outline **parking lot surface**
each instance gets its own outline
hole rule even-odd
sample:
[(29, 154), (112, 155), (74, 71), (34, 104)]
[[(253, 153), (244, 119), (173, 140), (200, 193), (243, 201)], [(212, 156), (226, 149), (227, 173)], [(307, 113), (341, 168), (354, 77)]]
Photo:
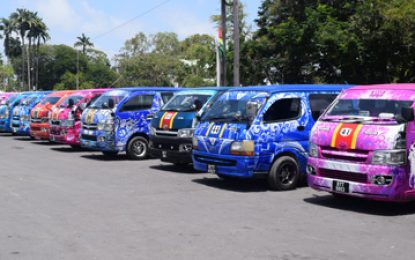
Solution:
[(124, 156), (109, 160), (97, 152), (83, 151), (74, 151), (69, 147), (0, 134), (0, 259), (412, 259), (415, 246), (415, 204), (389, 204), (352, 199), (337, 199), (327, 193), (319, 193), (306, 187), (287, 192), (268, 191), (265, 181), (223, 181), (212, 175), (196, 173), (191, 167), (180, 168), (154, 160), (130, 161)]

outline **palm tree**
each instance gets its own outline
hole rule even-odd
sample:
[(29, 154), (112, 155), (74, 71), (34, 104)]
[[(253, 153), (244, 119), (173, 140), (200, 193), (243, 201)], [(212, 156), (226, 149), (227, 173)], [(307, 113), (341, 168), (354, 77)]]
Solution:
[[(25, 72), (24, 74), (25, 67), (24, 69), (25, 63), (24, 65), (25, 57), (25, 41), (26, 33), (29, 29), (31, 26), (32, 22), (32, 18), (33, 18), (30, 11), (26, 9), (18, 8), (16, 11), (11, 14), (9, 18), (11, 21), (12, 25), (16, 31), (20, 36), (20, 37), (22, 44), (22, 73), (21, 78), (23, 86), (24, 84), (24, 78)], [(28, 85), (30, 89), (30, 82), (28, 82)], [(30, 70), (27, 72), (30, 73)], [(29, 76), (28, 79), (30, 81)]]
[(45, 43), (50, 38), (48, 33), (48, 29), (46, 25), (41, 18), (36, 15), (34, 18), (34, 22), (28, 34), (29, 39), (33, 39), (33, 42), (36, 42), (35, 57), (36, 55), (36, 66), (35, 64), (36, 69), (35, 80), (34, 79), (35, 85), (36, 86), (38, 86), (38, 80), (39, 54), (39, 50), (41, 42)]
[(1, 18), (0, 21), (0, 31), (3, 31), (4, 45), (4, 51), (7, 58), (8, 60), (10, 57), (10, 38), (12, 33), (14, 29), (10, 20), (5, 18)]
[[(30, 50), (26, 50), (25, 42), (26, 34), (34, 24), (36, 22), (35, 18), (38, 14), (25, 9), (19, 8), (11, 14), (9, 19), (11, 20), (12, 25), (17, 33), (19, 34), (22, 42), (22, 82), (24, 85), (24, 67), (25, 57), (26, 55), (27, 73), (27, 79), (29, 90), (31, 86), (30, 79)], [(31, 45), (31, 40), (29, 37), (29, 45)]]
[(86, 49), (90, 47), (93, 47), (94, 45), (90, 40), (89, 36), (88, 38), (83, 32), (82, 35), (79, 37), (77, 37), (78, 41), (74, 44), (75, 47), (82, 46), (82, 53), (85, 54), (86, 54)]

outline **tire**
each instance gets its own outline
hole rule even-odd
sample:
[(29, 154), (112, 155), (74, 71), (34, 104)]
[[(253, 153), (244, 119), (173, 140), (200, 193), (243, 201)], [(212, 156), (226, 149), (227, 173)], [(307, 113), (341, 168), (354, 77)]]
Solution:
[(119, 151), (102, 151), (103, 155), (106, 157), (111, 158), (117, 156), (118, 152)]
[(135, 136), (128, 142), (126, 152), (128, 157), (133, 160), (142, 160), (148, 158), (149, 154), (148, 140), (146, 138), (139, 136)]
[(282, 156), (275, 161), (272, 166), (268, 176), (268, 184), (272, 190), (281, 190), (279, 191), (290, 190), (296, 188), (300, 177), (299, 167), (295, 159), (289, 156)]

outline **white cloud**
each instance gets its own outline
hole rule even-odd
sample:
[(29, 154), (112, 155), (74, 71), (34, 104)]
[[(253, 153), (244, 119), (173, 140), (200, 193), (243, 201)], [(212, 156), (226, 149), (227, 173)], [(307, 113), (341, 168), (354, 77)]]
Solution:
[(214, 24), (210, 22), (208, 18), (206, 20), (202, 20), (194, 15), (192, 12), (181, 9), (182, 10), (176, 10), (163, 15), (163, 19), (165, 23), (166, 23), (170, 26), (172, 31), (177, 33), (180, 38), (184, 38), (193, 34), (204, 34), (215, 35), (215, 31)]
[(46, 23), (51, 27), (58, 28), (63, 31), (70, 32), (79, 27), (80, 22), (81, 24), (81, 17), (72, 7), (67, 0), (37, 0), (31, 2), (35, 2), (35, 8), (41, 15), (44, 19)]

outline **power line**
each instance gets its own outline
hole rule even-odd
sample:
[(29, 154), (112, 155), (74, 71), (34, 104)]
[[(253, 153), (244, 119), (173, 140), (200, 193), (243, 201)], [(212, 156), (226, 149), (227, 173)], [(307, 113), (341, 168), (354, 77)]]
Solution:
[(139, 18), (148, 14), (156, 9), (157, 9), (171, 1), (172, 0), (167, 0), (163, 1), (149, 9), (128, 20), (127, 21), (116, 26), (109, 30), (94, 37), (94, 39), (97, 39), (106, 35), (114, 31)]

